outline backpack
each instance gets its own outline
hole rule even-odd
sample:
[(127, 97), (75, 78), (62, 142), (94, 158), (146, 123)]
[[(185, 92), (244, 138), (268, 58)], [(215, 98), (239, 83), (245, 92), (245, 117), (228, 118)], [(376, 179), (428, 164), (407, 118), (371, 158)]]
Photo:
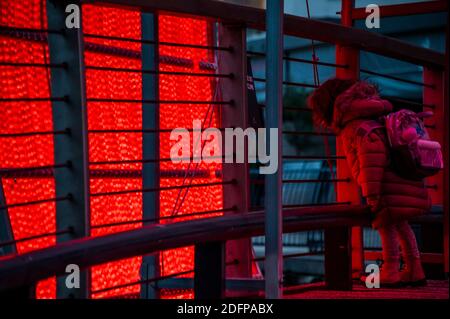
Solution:
[(441, 146), (439, 142), (431, 140), (423, 122), (423, 118), (432, 116), (431, 112), (416, 113), (409, 110), (403, 109), (396, 112), (393, 112), (381, 118), (381, 122), (385, 124), (373, 125), (369, 127), (361, 127), (365, 131), (365, 135), (378, 128), (385, 128), (390, 150), (390, 157), (392, 166), (396, 173), (404, 178), (412, 180), (418, 180), (435, 175), (443, 168), (443, 158), (441, 150)]

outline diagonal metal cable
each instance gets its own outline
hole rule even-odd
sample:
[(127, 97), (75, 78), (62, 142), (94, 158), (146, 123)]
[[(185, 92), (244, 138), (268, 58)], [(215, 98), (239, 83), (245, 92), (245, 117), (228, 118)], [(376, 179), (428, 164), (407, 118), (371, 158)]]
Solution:
[[(182, 185), (184, 185), (185, 181), (189, 176), (189, 186), (185, 189), (181, 189), (178, 193), (176, 201), (174, 205), (174, 209), (172, 211), (171, 216), (174, 216), (178, 214), (183, 205), (193, 181), (193, 175), (198, 167), (200, 163), (196, 163), (194, 170), (189, 174), (190, 167), (192, 162), (190, 161), (188, 165)], [(209, 120), (207, 127), (210, 127), (212, 122), (215, 111), (214, 105), (211, 103), (208, 108), (207, 112), (206, 112), (204, 121), (202, 124), (202, 128), (203, 130), (203, 125), (206, 121), (209, 114)], [(222, 96), (221, 97), (220, 90), (219, 79), (215, 78), (215, 85), (214, 92), (213, 101), (221, 100)], [(201, 134), (199, 140), (195, 141), (196, 145), (193, 145), (193, 149), (195, 150), (198, 144), (201, 140)], [(204, 148), (206, 141), (200, 146), (200, 157)], [(214, 57), (216, 65), (218, 62), (217, 53), (215, 53)], [(184, 193), (180, 202), (180, 196), (184, 191)], [(210, 115), (209, 111), (212, 111)]]

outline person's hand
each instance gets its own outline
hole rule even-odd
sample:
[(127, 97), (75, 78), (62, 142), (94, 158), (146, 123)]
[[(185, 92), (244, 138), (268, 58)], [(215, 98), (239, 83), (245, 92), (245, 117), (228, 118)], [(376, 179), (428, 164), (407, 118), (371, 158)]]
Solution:
[(382, 99), (381, 101), (384, 107), (385, 112), (392, 112), (393, 108), (392, 104), (387, 100)]
[(368, 196), (366, 200), (367, 200), (367, 204), (368, 204), (372, 212), (376, 212), (379, 210), (380, 206), (380, 196)]

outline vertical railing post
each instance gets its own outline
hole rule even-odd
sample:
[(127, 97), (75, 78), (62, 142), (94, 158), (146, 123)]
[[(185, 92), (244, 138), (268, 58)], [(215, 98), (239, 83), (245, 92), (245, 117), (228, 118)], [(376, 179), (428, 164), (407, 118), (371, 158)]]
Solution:
[[(155, 219), (159, 218), (159, 192), (143, 192), (143, 219)], [(155, 188), (159, 187), (159, 163), (156, 162), (142, 163), (142, 184), (143, 188)], [(142, 127), (153, 129), (159, 129), (159, 105), (155, 103), (142, 103)], [(142, 40), (153, 41), (157, 41), (157, 27), (158, 23), (156, 15), (149, 13), (142, 13), (141, 20)], [(153, 101), (158, 99), (158, 75), (142, 73), (142, 99)], [(158, 70), (158, 46), (155, 44), (150, 44), (142, 43), (142, 69), (153, 70)], [(144, 159), (155, 159), (159, 158), (159, 138), (157, 134), (143, 134), (143, 144), (142, 155)], [(141, 279), (144, 280), (159, 276), (159, 253), (148, 256), (144, 256), (142, 264)], [(141, 297), (147, 299), (157, 299), (159, 294), (154, 283), (144, 283), (141, 287)]]
[(265, 180), (265, 250), (266, 257), (265, 262), (265, 294), (266, 298), (277, 299), (282, 297), (282, 284), (283, 270), (282, 247), (282, 134), (282, 98), (283, 90), (282, 86), (283, 78), (283, 34), (284, 0), (268, 0), (266, 10), (266, 24), (267, 28), (266, 45), (267, 54), (266, 63), (266, 129), (270, 130), (273, 128), (278, 130), (277, 141), (270, 141), (270, 131), (266, 132), (266, 140), (267, 150), (271, 150), (270, 143), (278, 143), (278, 152), (277, 156), (278, 164), (278, 168), (275, 173), (266, 175)]
[[(50, 62), (54, 64), (66, 63), (66, 68), (51, 68), (51, 95), (59, 97), (64, 96), (68, 98), (63, 102), (53, 102), (53, 125), (55, 131), (68, 130), (69, 134), (55, 135), (54, 140), (54, 153), (55, 163), (70, 163), (70, 167), (55, 170), (56, 197), (71, 195), (71, 200), (56, 202), (56, 230), (65, 230), (69, 228), (74, 231), (57, 237), (57, 242), (59, 243), (89, 235), (89, 186), (88, 163), (87, 112), (86, 104), (82, 31), (80, 22), (80, 28), (66, 28), (66, 5), (75, 4), (81, 9), (80, 1), (69, 0), (65, 1), (47, 0), (47, 7), (48, 29), (62, 30), (62, 34), (48, 34), (48, 42), (50, 54)], [(69, 289), (65, 282), (66, 276), (61, 276), (57, 282), (57, 298), (88, 298), (88, 275), (85, 271), (81, 273), (80, 288)]]
[[(218, 29), (218, 36), (221, 47), (231, 47), (233, 51), (220, 51), (218, 60), (219, 62), (219, 68), (218, 72), (222, 74), (233, 74), (233, 78), (224, 78), (220, 80), (223, 101), (234, 101), (233, 105), (225, 105), (222, 109), (222, 128), (229, 128), (238, 127), (245, 130), (248, 126), (247, 88), (246, 87), (247, 73), (246, 40), (246, 32), (245, 27), (238, 25), (229, 25), (225, 23), (220, 23)], [(236, 207), (235, 211), (230, 212), (230, 214), (242, 214), (248, 212), (249, 208), (249, 167), (247, 159), (247, 152), (245, 152), (245, 159), (244, 163), (223, 163), (222, 169), (223, 175), (226, 179), (234, 179), (236, 183), (223, 186), (223, 202), (224, 208)], [(226, 268), (226, 274), (227, 278), (248, 278), (252, 276), (252, 259), (251, 238), (235, 240), (226, 242), (226, 261), (231, 263), (237, 260), (237, 264), (231, 265)], [(224, 155), (230, 156), (233, 154), (225, 154)]]
[[(0, 242), (6, 242), (14, 240), (14, 238), (8, 213), (8, 209), (0, 209)], [(0, 247), (0, 256), (11, 254), (16, 252), (16, 244), (11, 244), (11, 245)], [(5, 205), (6, 207), (6, 198), (4, 194), (3, 187), (3, 183), (0, 175), (0, 206)]]
[(325, 280), (327, 289), (334, 290), (351, 290), (352, 286), (352, 280), (351, 263), (348, 261), (351, 260), (351, 228), (343, 226), (345, 227), (338, 227), (327, 229), (325, 231)]
[(195, 259), (194, 290), (195, 299), (221, 299), (225, 297), (225, 247), (224, 242), (208, 242), (195, 245)]
[[(449, 271), (449, 209), (449, 194), (450, 188), (449, 182), (450, 178), (449, 171), (449, 153), (450, 133), (449, 125), (444, 125), (443, 154), (444, 152), (444, 186), (443, 190), (444, 198), (444, 211), (443, 209), (444, 217), (444, 255), (445, 271), (448, 277)], [(444, 79), (444, 111), (443, 118), (444, 123), (450, 123), (449, 87), (450, 83), (449, 78), (449, 41), (450, 25), (449, 21), (450, 17), (449, 9), (447, 7), (447, 17), (446, 40), (446, 63)]]
[[(443, 170), (448, 170), (448, 144), (445, 143), (445, 130), (449, 123), (445, 121), (445, 117), (448, 110), (448, 105), (444, 104), (444, 100), (445, 90), (449, 90), (444, 85), (444, 70), (440, 70), (424, 67), (423, 70), (423, 82), (432, 86), (425, 86), (423, 92), (423, 104), (435, 105), (433, 110), (434, 116), (425, 120), (425, 124), (432, 126), (428, 130), (431, 138), (439, 142), (443, 149), (443, 154), (447, 153), (447, 162)], [(424, 252), (441, 253), (445, 242), (441, 237), (445, 238), (445, 228), (449, 225), (444, 225), (436, 230), (434, 225), (422, 225), (422, 247)], [(436, 175), (426, 179), (426, 184), (429, 185), (429, 192), (431, 196), (433, 205), (443, 205), (444, 213), (449, 206), (445, 207), (445, 198), (448, 197), (448, 188), (445, 194), (445, 183), (449, 182), (444, 180), (445, 171), (443, 171)], [(437, 275), (442, 274), (444, 268), (443, 265), (426, 265), (425, 269), (428, 275), (433, 276), (433, 272)]]
[[(354, 48), (340, 45), (336, 45), (336, 63), (348, 66), (345, 68), (336, 68), (336, 77), (344, 79), (353, 79), (357, 80), (359, 77), (359, 70), (360, 64), (359, 51)], [(351, 240), (351, 248), (352, 252), (349, 256), (349, 263), (351, 263), (353, 276), (359, 277), (363, 269), (364, 264), (363, 232), (362, 227), (353, 227), (349, 240)], [(357, 205), (361, 204), (361, 197), (357, 183), (353, 181), (349, 183), (339, 183), (337, 186), (337, 201), (347, 201)], [(352, 27), (353, 25), (352, 12), (354, 8), (354, 0), (342, 0), (341, 17), (341, 24), (345, 26)], [(347, 161), (337, 161), (337, 178), (340, 179), (351, 177), (351, 171), (346, 162)], [(344, 156), (344, 151), (341, 139), (337, 137), (336, 146), (336, 156)]]

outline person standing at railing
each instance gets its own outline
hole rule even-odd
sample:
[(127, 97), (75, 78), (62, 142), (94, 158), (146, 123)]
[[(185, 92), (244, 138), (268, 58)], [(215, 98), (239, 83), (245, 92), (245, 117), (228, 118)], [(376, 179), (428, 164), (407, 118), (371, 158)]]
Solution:
[[(431, 200), (424, 183), (423, 179), (413, 180), (403, 177), (398, 172), (392, 160), (392, 152), (386, 128), (381, 119), (392, 112), (393, 107), (389, 101), (381, 99), (375, 86), (363, 81), (331, 79), (324, 83), (309, 96), (308, 103), (312, 109), (315, 124), (332, 130), (342, 138), (345, 154), (354, 179), (360, 186), (362, 195), (370, 208), (374, 216), (372, 225), (380, 233), (382, 245), (383, 264), (381, 268), (380, 283), (382, 287), (397, 287), (403, 285), (426, 285), (426, 280), (422, 267), (416, 238), (408, 222), (409, 218), (427, 213), (431, 207)], [(400, 246), (405, 266), (400, 272)]]

